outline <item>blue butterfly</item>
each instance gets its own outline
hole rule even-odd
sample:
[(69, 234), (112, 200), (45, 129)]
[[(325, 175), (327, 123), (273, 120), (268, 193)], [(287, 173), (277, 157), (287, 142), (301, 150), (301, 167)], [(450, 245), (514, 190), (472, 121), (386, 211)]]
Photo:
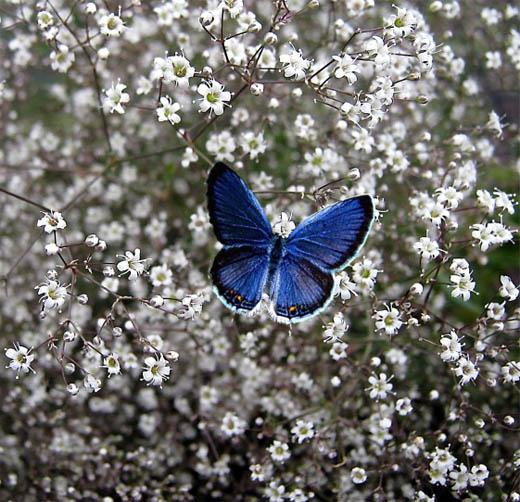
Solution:
[(307, 218), (285, 238), (274, 233), (262, 207), (246, 183), (232, 169), (218, 161), (210, 171), (207, 182), (207, 196), (209, 215), (216, 237), (223, 245), (214, 260), (210, 273), (216, 294), (226, 307), (238, 313), (250, 313), (259, 305), (265, 291), (272, 303), (273, 315), (277, 321), (287, 323), (300, 322), (315, 316), (326, 308), (334, 296), (334, 273), (345, 268), (357, 254), (365, 242), (373, 221), (374, 209), (372, 198), (368, 195), (358, 196), (330, 205)]

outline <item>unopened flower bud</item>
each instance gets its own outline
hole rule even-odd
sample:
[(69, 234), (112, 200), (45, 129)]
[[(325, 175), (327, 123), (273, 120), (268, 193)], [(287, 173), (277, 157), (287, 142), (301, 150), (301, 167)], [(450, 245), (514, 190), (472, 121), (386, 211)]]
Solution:
[(258, 96), (264, 93), (264, 85), (260, 83), (253, 83), (250, 87), (250, 91), (252, 95)]
[(423, 293), (424, 288), (422, 284), (420, 283), (414, 283), (410, 288), (410, 294), (419, 296), (420, 295)]
[(97, 54), (100, 60), (105, 60), (109, 57), (110, 53), (110, 52), (107, 47), (103, 47), (98, 50)]
[(123, 332), (123, 330), (119, 327), (114, 327), (112, 331), (112, 336), (116, 338), (118, 338), (122, 336)]
[(68, 330), (66, 331), (65, 331), (63, 335), (63, 339), (67, 342), (71, 342), (75, 340), (76, 339), (76, 335), (75, 332)]
[(202, 73), (204, 77), (208, 78), (212, 76), (213, 74), (213, 69), (209, 66), (204, 66), (202, 69)]
[(308, 7), (312, 9), (317, 8), (320, 6), (319, 0), (310, 0), (308, 4)]
[(273, 45), (277, 43), (278, 39), (278, 38), (276, 34), (272, 32), (269, 32), (265, 35), (264, 40), (264, 44), (267, 45)]
[(89, 234), (85, 239), (85, 244), (89, 247), (94, 247), (99, 243), (99, 239), (97, 235), (93, 234)]
[(347, 176), (349, 179), (354, 181), (359, 179), (361, 175), (360, 176), (360, 172), (358, 168), (353, 168), (349, 170)]
[(162, 296), (158, 295), (154, 295), (150, 300), (150, 305), (156, 308), (160, 307), (164, 304), (164, 300)]
[(106, 242), (103, 240), (99, 240), (98, 244), (96, 246), (96, 250), (101, 252), (105, 250), (107, 246)]
[(56, 255), (60, 250), (60, 247), (54, 243), (50, 243), (45, 246), (45, 253), (50, 256), (52, 255)]
[(83, 305), (87, 304), (88, 300), (88, 296), (86, 294), (82, 294), (77, 297), (78, 302)]
[(416, 98), (416, 102), (419, 104), (423, 104), (424, 105), (428, 103), (429, 102), (429, 98), (428, 97), (424, 95), (421, 95)]
[(176, 362), (178, 361), (180, 356), (178, 352), (174, 350), (170, 350), (172, 351), (169, 351), (165, 354), (166, 358), (167, 359), (172, 362)]
[(67, 392), (74, 396), (78, 394), (79, 390), (78, 386), (76, 384), (72, 383), (67, 385)]
[(513, 417), (509, 415), (505, 417), (504, 418), (504, 423), (509, 426), (513, 425), (515, 421), (514, 417)]
[(70, 362), (64, 365), (64, 370), (67, 374), (71, 374), (74, 373), (75, 369), (75, 367), (74, 363)]
[(212, 12), (210, 11), (204, 11), (200, 14), (199, 19), (199, 23), (203, 26), (205, 27), (211, 24), (214, 20), (214, 16)]
[(437, 0), (438, 1), (433, 1), (429, 6), (430, 13), (431, 12), (436, 12), (440, 11), (443, 7), (443, 6), (442, 2)]

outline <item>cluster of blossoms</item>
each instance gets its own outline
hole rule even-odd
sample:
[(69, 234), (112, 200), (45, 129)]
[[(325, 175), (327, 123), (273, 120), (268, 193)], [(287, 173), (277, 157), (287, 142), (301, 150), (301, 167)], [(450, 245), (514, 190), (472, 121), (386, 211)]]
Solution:
[[(0, 498), (7, 500), (238, 500), (244, 498), (300, 502), (311, 500), (520, 500), (517, 400), (520, 381), (518, 234), (518, 118), (510, 89), (515, 88), (520, 67), (519, 9), (512, 3), (489, 6), (469, 1), (387, 2), (376, 0), (195, 0), (109, 1), (6, 0), (0, 10), (0, 144), (0, 273), (2, 296), (0, 307), (4, 361), (0, 368)], [(215, 296), (207, 271), (219, 246), (213, 235), (205, 201), (205, 178), (215, 161), (226, 162), (239, 171), (261, 201), (275, 233), (287, 238), (304, 217), (335, 201), (362, 194), (373, 196), (376, 218), (365, 246), (346, 269), (337, 271), (330, 301), (317, 317), (289, 328), (274, 322), (263, 302), (250, 318), (228, 311)]]

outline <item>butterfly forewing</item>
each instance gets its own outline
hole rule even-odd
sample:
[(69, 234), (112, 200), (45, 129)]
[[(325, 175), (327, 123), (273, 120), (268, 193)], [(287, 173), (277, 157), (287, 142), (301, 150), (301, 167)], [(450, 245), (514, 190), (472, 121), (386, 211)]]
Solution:
[(302, 222), (288, 237), (287, 250), (295, 256), (308, 261), (326, 271), (334, 271), (344, 268), (355, 256), (364, 243), (372, 223), (374, 212), (372, 199), (368, 194), (338, 202), (316, 213)]
[(252, 192), (241, 178), (232, 170), (223, 163), (217, 163), (210, 172), (207, 184), (207, 196), (210, 219), (217, 239), (224, 245), (236, 246), (244, 244), (269, 247), (272, 237), (272, 230), (263, 210)]

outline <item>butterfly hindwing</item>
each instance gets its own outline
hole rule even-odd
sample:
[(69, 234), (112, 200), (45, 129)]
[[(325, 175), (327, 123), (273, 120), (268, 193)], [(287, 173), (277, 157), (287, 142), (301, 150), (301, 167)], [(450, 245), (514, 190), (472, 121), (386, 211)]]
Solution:
[(222, 249), (215, 258), (210, 273), (214, 285), (221, 301), (229, 308), (243, 312), (251, 311), (260, 301), (266, 283), (269, 264), (269, 257), (267, 249), (263, 247), (245, 246), (233, 246)]
[(299, 322), (311, 317), (327, 306), (333, 295), (334, 279), (331, 273), (324, 271), (309, 261), (298, 257), (287, 250), (286, 254), (281, 258), (277, 276), (272, 288), (270, 295), (274, 302), (274, 312), (278, 321), (287, 322)]
[(209, 215), (216, 237), (222, 244), (231, 246), (244, 245), (251, 245), (268, 246), (272, 238), (271, 226), (262, 208), (253, 193), (242, 179), (232, 170), (223, 163), (217, 162), (210, 172), (207, 183), (207, 195)]
[(292, 255), (308, 261), (325, 271), (335, 271), (344, 268), (355, 257), (365, 241), (373, 221), (374, 211), (372, 198), (368, 195), (363, 195), (338, 202), (319, 211), (303, 221), (288, 237), (287, 248)]

